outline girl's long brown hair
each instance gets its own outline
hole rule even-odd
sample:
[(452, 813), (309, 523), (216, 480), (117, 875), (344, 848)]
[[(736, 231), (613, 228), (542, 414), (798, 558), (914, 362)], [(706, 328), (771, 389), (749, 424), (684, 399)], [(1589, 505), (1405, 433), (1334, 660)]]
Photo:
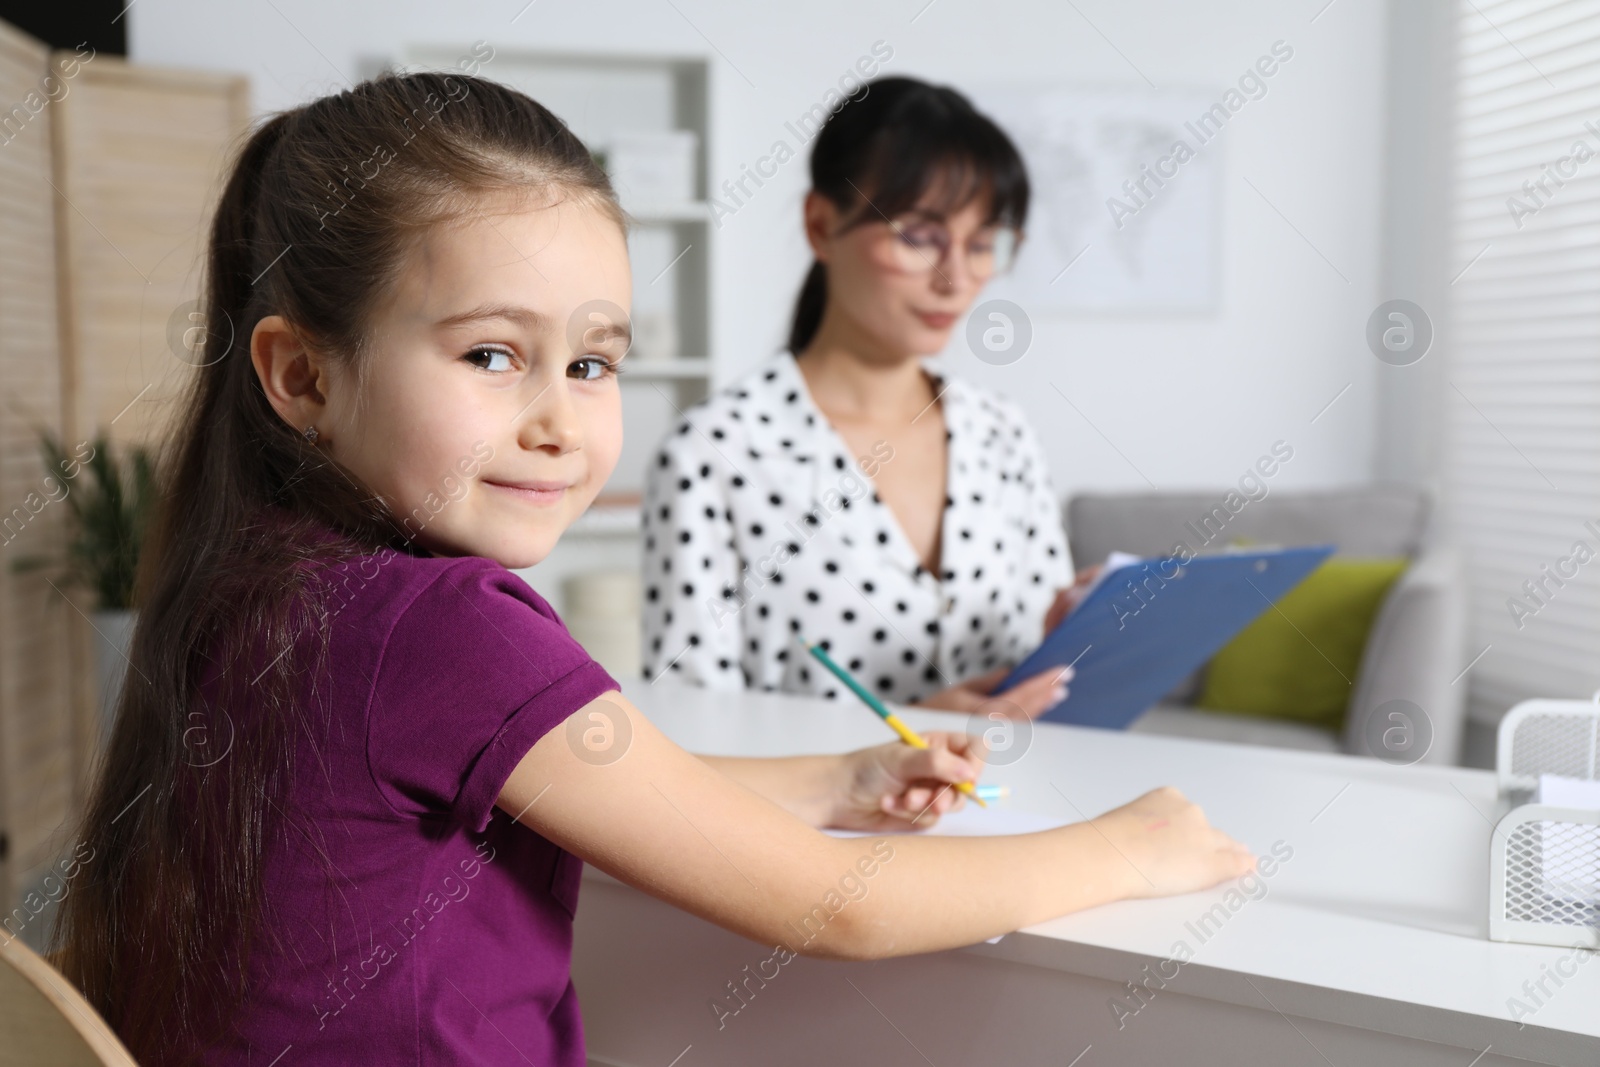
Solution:
[(298, 768), (293, 757), (300, 735), (319, 737), (320, 677), (336, 608), (310, 560), (334, 560), (386, 549), (424, 555), (405, 519), (278, 416), (267, 400), (249, 357), (251, 330), (266, 315), (281, 314), (312, 344), (355, 374), (382, 374), (382, 362), (362, 344), (368, 320), (424, 228), (471, 212), (482, 193), (521, 190), (544, 202), (564, 194), (586, 198), (620, 224), (624, 220), (604, 172), (563, 122), (530, 98), (492, 82), (458, 74), (387, 75), (276, 116), (253, 132), (237, 156), (212, 223), (206, 266), (202, 357), (161, 462), (163, 498), (140, 565), (130, 666), (79, 834), (85, 868), (61, 906), (54, 934), (64, 971), (145, 1065), (189, 1063), (225, 1030), (246, 997), (249, 951), (275, 932), (263, 890), (263, 860), (275, 843), (304, 832), (284, 810)]

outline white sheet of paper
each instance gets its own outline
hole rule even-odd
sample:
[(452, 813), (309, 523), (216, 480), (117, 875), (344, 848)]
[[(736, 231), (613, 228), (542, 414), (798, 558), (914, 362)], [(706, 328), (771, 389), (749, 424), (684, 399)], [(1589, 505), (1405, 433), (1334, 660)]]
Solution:
[[(1546, 824), (1542, 829), (1544, 891), (1557, 898), (1582, 900), (1591, 904), (1600, 899), (1600, 883), (1596, 880), (1594, 855), (1600, 854), (1600, 827), (1585, 827), (1574, 841), (1570, 830)], [(1544, 774), (1539, 779), (1535, 802), (1582, 810), (1600, 810), (1600, 781)]]
[(1541, 774), (1539, 780), (1537, 803), (1592, 810), (1600, 810), (1600, 780), (1581, 779), (1549, 774)]

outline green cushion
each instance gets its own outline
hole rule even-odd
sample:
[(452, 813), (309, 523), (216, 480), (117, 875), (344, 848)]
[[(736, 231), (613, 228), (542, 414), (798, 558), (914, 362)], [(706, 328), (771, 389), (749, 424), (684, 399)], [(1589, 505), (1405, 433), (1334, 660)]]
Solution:
[(1332, 559), (1328, 560), (1231, 641), (1211, 660), (1197, 705), (1204, 709), (1284, 719), (1340, 731), (1369, 633), (1387, 593), (1409, 564), (1407, 559)]

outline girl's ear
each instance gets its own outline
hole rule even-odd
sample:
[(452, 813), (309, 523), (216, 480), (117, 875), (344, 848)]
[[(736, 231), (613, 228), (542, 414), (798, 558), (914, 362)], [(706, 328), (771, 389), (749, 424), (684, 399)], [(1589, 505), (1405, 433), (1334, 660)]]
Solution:
[(319, 355), (304, 343), (301, 337), (281, 315), (272, 315), (261, 318), (252, 332), (250, 348), (252, 362), (267, 398), (279, 415), (297, 432), (303, 433), (306, 427), (325, 420), (327, 401), (325, 393), (328, 382), (328, 369)]

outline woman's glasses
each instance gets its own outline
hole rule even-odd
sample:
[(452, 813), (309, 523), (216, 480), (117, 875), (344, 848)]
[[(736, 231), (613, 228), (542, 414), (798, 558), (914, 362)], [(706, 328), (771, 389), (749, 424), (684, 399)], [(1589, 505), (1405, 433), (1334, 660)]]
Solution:
[[(888, 266), (906, 274), (922, 274), (935, 270), (948, 272), (955, 243), (947, 227), (941, 222), (930, 220), (896, 220), (887, 223), (888, 234), (884, 242), (884, 258)], [(1010, 269), (1014, 261), (1020, 235), (1009, 225), (983, 229), (966, 243), (964, 254), (967, 271), (978, 281), (985, 281)]]

